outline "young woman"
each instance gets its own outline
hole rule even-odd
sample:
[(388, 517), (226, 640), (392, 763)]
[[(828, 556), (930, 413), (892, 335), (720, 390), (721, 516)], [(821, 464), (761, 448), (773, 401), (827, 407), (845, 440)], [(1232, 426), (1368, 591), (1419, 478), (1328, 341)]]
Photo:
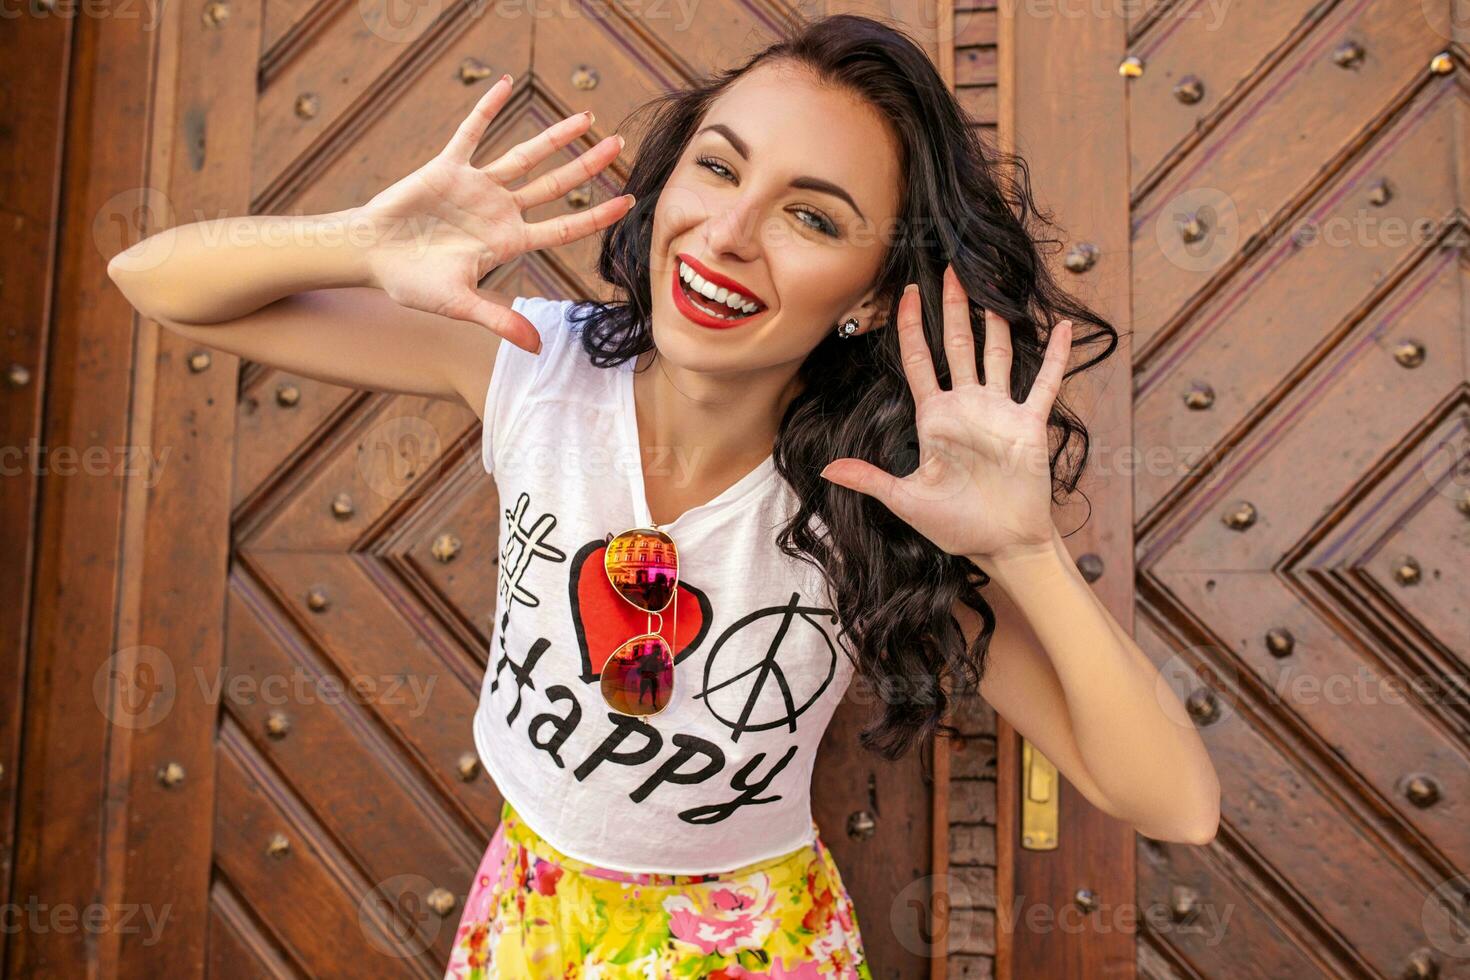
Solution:
[[(979, 144), (924, 53), (902, 34), (868, 19), (843, 16), (821, 20), (702, 85), (658, 101), (623, 195), (573, 215), (528, 223), (521, 215), (602, 173), (624, 145), (613, 135), (539, 178), (526, 175), (592, 127), (591, 113), (577, 113), (485, 164), (473, 158), (487, 126), (512, 94), (508, 76), (492, 85), (440, 154), (360, 207), (312, 218), (254, 217), (183, 226), (148, 238), (112, 261), (111, 276), (144, 315), (197, 341), (302, 375), (364, 388), (461, 399), (483, 419), (482, 463), (499, 485), (501, 554), (495, 626), (474, 737), (507, 805), (470, 889), (450, 968), (455, 977), (869, 977), (855, 915), (809, 812), (810, 773), (819, 739), (852, 676), (861, 675), (881, 697), (863, 742), (893, 758), (936, 730), (953, 695), (975, 688), (1094, 804), (1157, 839), (1206, 843), (1216, 831), (1219, 790), (1211, 763), (1183, 707), (1076, 571), (1050, 515), (1054, 497), (1073, 491), (1086, 457), (1086, 429), (1057, 399), (1072, 348), (1100, 347), (1078, 372), (1113, 352), (1116, 331), (1056, 288), (1037, 254), (1034, 206), (1022, 161), (999, 162)], [(584, 304), (489, 294), (477, 284), (493, 268), (524, 253), (605, 230), (598, 269), (615, 299)]]

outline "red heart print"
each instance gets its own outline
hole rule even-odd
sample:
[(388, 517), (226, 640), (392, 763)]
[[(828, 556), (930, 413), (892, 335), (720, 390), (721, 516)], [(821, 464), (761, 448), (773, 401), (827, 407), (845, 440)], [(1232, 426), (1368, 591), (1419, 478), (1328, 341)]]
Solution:
[[(581, 548), (570, 565), (570, 597), (574, 626), (580, 649), (583, 680), (590, 683), (598, 680), (604, 663), (624, 642), (649, 630), (650, 617), (618, 595), (607, 578), (604, 563), (606, 541), (594, 540)], [(711, 619), (711, 605), (707, 595), (685, 581), (681, 574), (675, 599), (678, 614), (676, 635), (673, 603), (665, 610), (661, 630), (656, 617), (652, 621), (655, 628), (671, 645), (676, 666), (705, 639)]]

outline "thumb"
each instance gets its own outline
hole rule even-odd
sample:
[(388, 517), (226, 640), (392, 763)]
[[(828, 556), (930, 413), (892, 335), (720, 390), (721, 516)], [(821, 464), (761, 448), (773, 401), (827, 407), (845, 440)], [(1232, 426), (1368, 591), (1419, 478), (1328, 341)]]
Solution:
[(532, 353), (539, 353), (542, 343), (538, 331), (524, 315), (515, 312), (509, 308), (492, 302), (474, 290), (467, 290), (449, 313), (452, 317), (482, 325), (514, 344)]
[(833, 460), (818, 474), (829, 481), (875, 498), (897, 514), (894, 504), (899, 479), (864, 460), (849, 457)]

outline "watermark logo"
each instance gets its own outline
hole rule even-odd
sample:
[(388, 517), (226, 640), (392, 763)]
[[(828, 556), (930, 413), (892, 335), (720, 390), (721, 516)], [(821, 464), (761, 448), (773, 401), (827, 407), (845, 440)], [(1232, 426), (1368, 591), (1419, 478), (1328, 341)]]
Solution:
[(1470, 875), (1459, 875), (1443, 882), (1431, 891), (1421, 907), (1421, 924), (1428, 939), (1436, 949), (1448, 956), (1461, 959), (1470, 959)]
[(950, 874), (922, 876), (912, 881), (897, 893), (890, 907), (890, 926), (898, 942), (909, 952), (926, 957), (942, 956), (946, 951), (963, 945), (971, 928), (969, 917), (952, 915), (954, 909), (975, 908), (977, 897), (962, 880)]
[(178, 693), (175, 671), (171, 660), (161, 649), (151, 646), (135, 646), (119, 650), (100, 664), (93, 678), (93, 698), (102, 714), (113, 724), (129, 730), (144, 730), (164, 720), (172, 709)]
[(1237, 250), (1240, 239), (1240, 222), (1234, 200), (1222, 190), (1207, 187), (1188, 190), (1172, 198), (1160, 211), (1155, 223), (1155, 236), (1161, 252), (1172, 264), (1187, 271), (1205, 273), (1220, 268)]
[(402, 874), (385, 879), (365, 895), (359, 904), (358, 917), (359, 928), (370, 945), (386, 955), (396, 958), (416, 957), (432, 946), (447, 920), (431, 905), (441, 891), (426, 877), (415, 874)]
[[(1167, 717), (1182, 726), (1197, 727), (1220, 724), (1234, 718), (1238, 673), (1227, 653), (1214, 645), (1190, 646), (1176, 653), (1160, 664), (1156, 682), (1156, 696)], [(1187, 715), (1180, 719), (1175, 702), (1184, 706)]]
[(1439, 36), (1448, 41), (1463, 40), (1470, 36), (1470, 0), (1421, 0), (1421, 9), (1426, 21)]
[(427, 420), (418, 416), (405, 415), (386, 419), (373, 426), (359, 441), (356, 463), (359, 473), (368, 487), (385, 498), (397, 501), (426, 492), (429, 488), (422, 477), (441, 456), (443, 444), (437, 429)]
[(1423, 477), (1438, 494), (1452, 500), (1470, 516), (1470, 416), (1461, 416), (1455, 420), (1451, 428), (1442, 437), (1429, 440), (1422, 445), (1419, 455), (1419, 469)]
[(154, 187), (138, 187), (119, 192), (108, 199), (97, 211), (92, 222), (92, 237), (99, 254), (105, 257), (116, 257), (123, 271), (146, 272), (156, 268), (169, 258), (173, 251), (174, 237), (170, 232), (162, 232), (146, 251), (126, 252), (129, 248), (151, 235), (176, 226), (177, 216), (173, 204), (166, 194)]

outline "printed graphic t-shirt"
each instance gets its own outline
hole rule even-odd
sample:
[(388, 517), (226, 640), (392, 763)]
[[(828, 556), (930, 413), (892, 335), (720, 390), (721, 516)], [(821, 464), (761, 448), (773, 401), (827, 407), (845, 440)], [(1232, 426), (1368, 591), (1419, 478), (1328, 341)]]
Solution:
[[(544, 349), (533, 355), (508, 342), (499, 345), (486, 400), (482, 461), (499, 488), (500, 546), (495, 624), (473, 731), (478, 753), (505, 798), (546, 841), (573, 858), (624, 871), (688, 874), (723, 872), (811, 843), (810, 782), (817, 745), (854, 672), (838, 637), (838, 622), (819, 570), (778, 550), (775, 535), (795, 511), (796, 497), (770, 458), (704, 505), (692, 508), (662, 527), (675, 542), (680, 564), (676, 609), (665, 610), (661, 632), (675, 652), (674, 685), (665, 709), (640, 718), (614, 712), (602, 699), (600, 667), (623, 642), (650, 629), (650, 619), (613, 592), (602, 566), (607, 537), (650, 524), (633, 397), (633, 360), (609, 369), (593, 366), (567, 317), (574, 303), (521, 297), (512, 305), (540, 331)], [(680, 478), (680, 459), (648, 460), (663, 478)]]

